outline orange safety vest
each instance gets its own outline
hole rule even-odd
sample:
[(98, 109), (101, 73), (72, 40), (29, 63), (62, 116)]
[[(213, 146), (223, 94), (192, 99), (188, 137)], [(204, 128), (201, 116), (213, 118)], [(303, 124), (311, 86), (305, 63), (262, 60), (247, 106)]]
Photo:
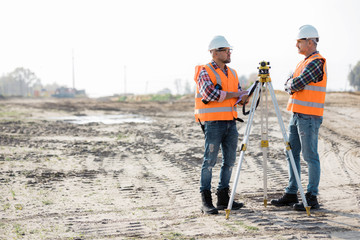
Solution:
[(308, 64), (312, 61), (316, 59), (324, 59), (323, 70), (323, 79), (317, 83), (311, 82), (310, 84), (306, 85), (304, 89), (293, 93), (290, 97), (288, 102), (287, 109), (289, 111), (310, 115), (323, 116), (324, 107), (326, 91), (327, 78), (327, 74), (326, 59), (322, 57), (318, 52), (305, 60), (303, 60), (298, 64), (294, 73), (293, 78), (300, 76), (303, 71)]
[[(197, 86), (195, 97), (195, 118), (197, 122), (202, 121), (212, 121), (229, 120), (233, 120), (237, 118), (237, 111), (235, 106), (237, 99), (233, 98), (227, 99), (220, 103), (216, 101), (211, 101), (206, 104), (202, 102), (202, 96), (199, 92), (198, 84)], [(194, 79), (197, 84), (200, 73), (203, 68), (207, 71), (214, 86), (218, 84), (221, 86), (223, 91), (230, 92), (237, 92), (239, 83), (237, 74), (235, 70), (228, 67), (228, 78), (219, 67), (215, 70), (211, 63), (204, 65), (199, 65), (195, 67), (195, 74)]]

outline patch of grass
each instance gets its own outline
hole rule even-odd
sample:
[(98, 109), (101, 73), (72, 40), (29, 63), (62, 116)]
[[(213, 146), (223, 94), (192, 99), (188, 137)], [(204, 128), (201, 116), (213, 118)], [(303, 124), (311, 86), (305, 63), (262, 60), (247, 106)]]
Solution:
[(168, 101), (173, 99), (173, 96), (170, 94), (161, 94), (157, 95), (153, 95), (150, 97), (150, 101)]
[(125, 102), (127, 99), (127, 97), (125, 96), (121, 96), (116, 100), (120, 102)]
[(127, 138), (127, 136), (123, 134), (121, 134), (121, 133), (117, 135), (117, 140), (121, 140), (122, 139)]
[(51, 205), (54, 203), (52, 201), (48, 200), (44, 200), (41, 202), (45, 205)]
[(238, 225), (248, 230), (253, 231), (258, 231), (259, 229), (258, 227), (246, 225), (243, 221), (237, 221), (233, 222), (237, 225)]
[(22, 228), (20, 224), (15, 224), (14, 226), (13, 224), (14, 231), (18, 237), (23, 237), (21, 236), (25, 235), (25, 232)]
[(16, 195), (14, 190), (11, 189), (10, 191), (13, 199), (15, 200), (16, 199), (15, 196)]
[(11, 203), (7, 203), (3, 205), (3, 210), (5, 211), (9, 209), (11, 205), (9, 204)]
[(236, 231), (239, 229), (235, 226), (239, 226), (247, 230), (252, 231), (259, 231), (259, 228), (258, 227), (246, 225), (243, 221), (234, 221), (233, 224), (225, 223), (224, 225), (230, 229), (232, 231)]
[(1, 111), (0, 113), (0, 117), (19, 117), (21, 114), (19, 112), (11, 111)]
[(164, 233), (161, 233), (161, 235), (162, 235), (164, 239), (171, 240), (195, 240), (195, 238), (193, 237), (187, 237), (180, 233), (174, 232), (168, 232)]
[(246, 226), (244, 227), (248, 230), (254, 231), (258, 231), (260, 229), (258, 227), (252, 226)]
[(81, 233), (76, 236), (72, 237), (65, 238), (69, 240), (84, 239), (84, 237), (85, 235)]
[(237, 228), (234, 228), (236, 227), (228, 223), (223, 224), (227, 227), (233, 232), (237, 231)]
[(160, 234), (163, 235), (165, 239), (173, 240), (178, 239), (185, 239), (183, 238), (181, 233), (171, 232), (167, 232), (169, 233), (164, 233)]

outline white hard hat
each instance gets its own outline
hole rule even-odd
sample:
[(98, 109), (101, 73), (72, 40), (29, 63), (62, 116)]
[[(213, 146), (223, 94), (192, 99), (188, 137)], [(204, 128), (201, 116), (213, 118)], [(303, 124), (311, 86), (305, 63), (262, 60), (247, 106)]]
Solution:
[(315, 27), (314, 27), (311, 25), (304, 25), (300, 27), (299, 30), (298, 34), (297, 39), (301, 39), (306, 38), (306, 39), (313, 38), (319, 38), (318, 32)]
[(209, 51), (215, 49), (226, 47), (227, 47), (231, 48), (230, 44), (228, 42), (225, 38), (225, 37), (218, 35), (219, 36), (215, 36), (211, 41), (208, 48)]

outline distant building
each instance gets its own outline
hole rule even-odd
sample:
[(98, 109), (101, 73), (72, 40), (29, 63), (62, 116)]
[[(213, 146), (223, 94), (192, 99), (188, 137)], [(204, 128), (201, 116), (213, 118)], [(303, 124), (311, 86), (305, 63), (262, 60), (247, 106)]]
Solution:
[(63, 98), (67, 98), (82, 97), (86, 97), (86, 93), (85, 90), (76, 90), (75, 88), (71, 88), (62, 87), (58, 88), (57, 88), (55, 92), (52, 96), (52, 97)]
[(162, 95), (171, 94), (171, 90), (169, 88), (165, 88), (161, 90), (156, 93)]

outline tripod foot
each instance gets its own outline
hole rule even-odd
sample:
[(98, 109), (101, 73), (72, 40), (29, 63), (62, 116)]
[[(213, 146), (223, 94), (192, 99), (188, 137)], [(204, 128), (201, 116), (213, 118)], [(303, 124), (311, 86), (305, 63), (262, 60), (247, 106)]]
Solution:
[(266, 209), (267, 205), (267, 199), (264, 199), (264, 206)]
[(226, 220), (228, 220), (229, 219), (229, 215), (231, 210), (229, 209), (225, 209), (226, 215)]
[(309, 206), (304, 208), (306, 209), (306, 211), (308, 216), (310, 216), (310, 208), (312, 207)]

